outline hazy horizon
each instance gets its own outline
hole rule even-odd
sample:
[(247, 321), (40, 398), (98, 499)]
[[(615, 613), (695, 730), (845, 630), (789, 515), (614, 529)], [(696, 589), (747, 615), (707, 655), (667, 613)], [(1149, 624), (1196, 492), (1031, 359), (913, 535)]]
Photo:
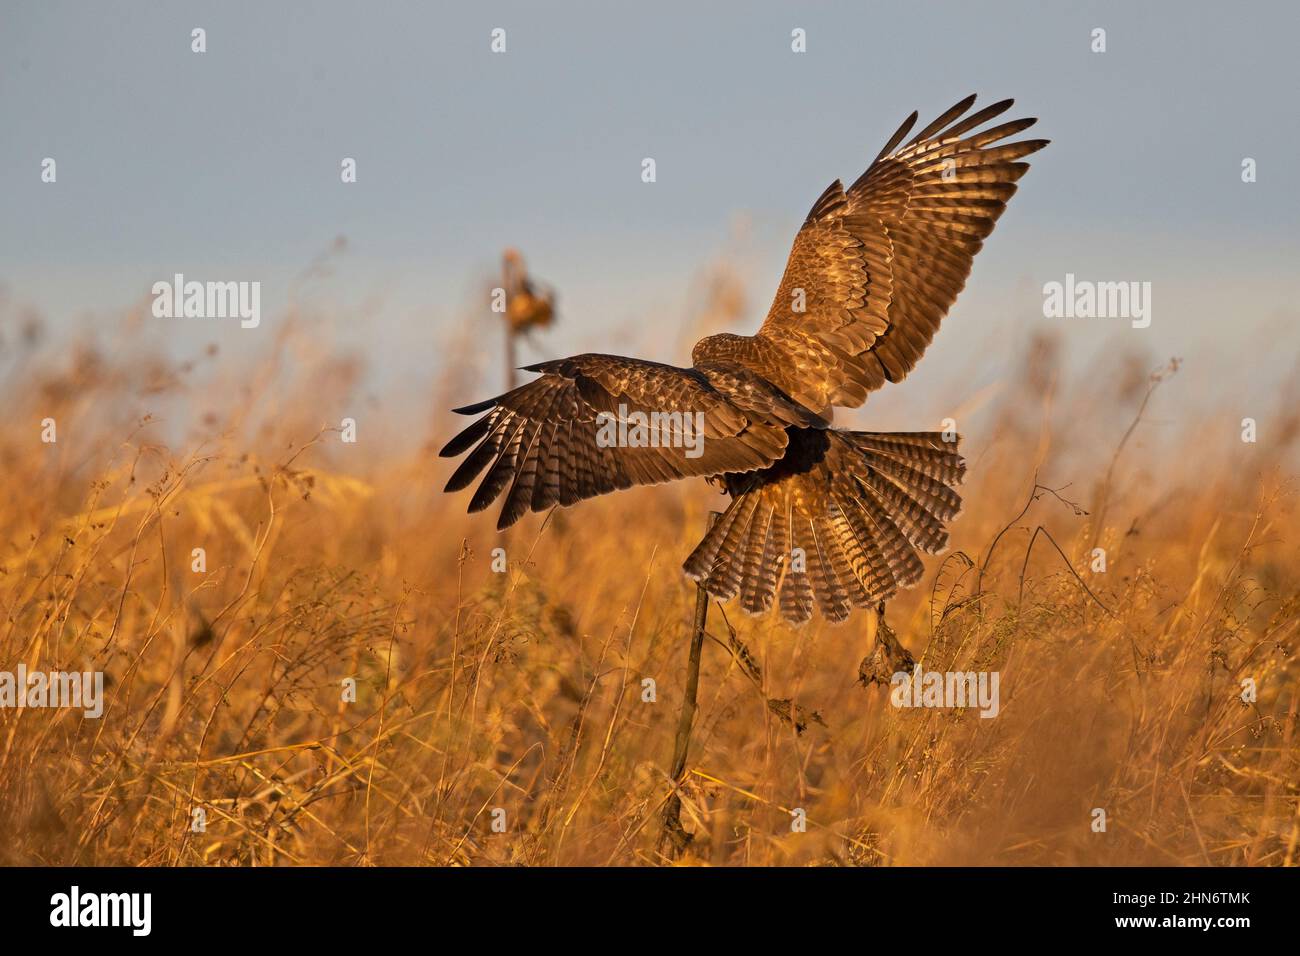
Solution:
[[(148, 299), (151, 284), (179, 272), (196, 279), (261, 281), (263, 326), (160, 319), (159, 344), (186, 355), (212, 340), (236, 356), (264, 347), (288, 303), (305, 301), (334, 338), (366, 362), (376, 387), (406, 387), (437, 378), (442, 347), (473, 316), (504, 245), (521, 247), (533, 271), (559, 291), (560, 322), (523, 349), (520, 362), (593, 349), (686, 364), (679, 332), (700, 271), (724, 257), (745, 282), (749, 332), (765, 313), (795, 231), (812, 201), (834, 177), (851, 182), (910, 110), (926, 121), (971, 90), (985, 103), (1012, 95), (1015, 114), (1041, 117), (1033, 134), (1051, 138), (974, 267), (971, 280), (908, 389), (940, 384), (984, 351), (993, 376), (1006, 346), (1044, 329), (1062, 331), (1075, 369), (1111, 348), (1192, 359), (1187, 374), (1221, 386), (1226, 362), (1241, 366), (1243, 389), (1289, 374), (1294, 363), (1300, 190), (1287, 173), (1300, 144), (1287, 97), (1295, 8), (1279, 4), (1227, 12), (1213, 5), (940, 5), (886, 10), (855, 4), (657, 5), (651, 8), (574, 4), (546, 10), (522, 3), (436, 9), (397, 4), (360, 20), (348, 5), (138, 4), (111, 9), (85, 3), (6, 3), (0, 42), (0, 109), (10, 133), (0, 143), (4, 323), (33, 308), (56, 335), (92, 329)], [(1153, 323), (1139, 330), (1118, 319), (1044, 319), (1042, 285), (1070, 273), (1087, 280), (1152, 282)], [(485, 389), (499, 385), (496, 325), (483, 313)], [(306, 288), (294, 283), (340, 235), (348, 248)], [(357, 183), (340, 183), (341, 158), (357, 159)], [(504, 55), (488, 49), (494, 27), (508, 31)], [(42, 158), (57, 160), (57, 183), (40, 181)], [(1243, 157), (1258, 161), (1258, 182), (1241, 182)], [(1107, 52), (1090, 52), (1092, 28), (1107, 30)], [(206, 29), (207, 52), (191, 52), (191, 28)], [(793, 28), (807, 31), (807, 53), (791, 52)], [(641, 182), (640, 163), (655, 157), (657, 182)]]

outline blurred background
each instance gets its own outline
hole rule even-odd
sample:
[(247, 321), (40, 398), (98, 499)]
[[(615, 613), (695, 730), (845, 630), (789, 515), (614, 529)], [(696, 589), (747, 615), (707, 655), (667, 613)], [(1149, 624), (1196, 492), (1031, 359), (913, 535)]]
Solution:
[[(148, 302), (151, 283), (180, 271), (192, 279), (261, 281), (263, 326), (145, 317), (156, 346), (184, 358), (213, 342), (234, 358), (263, 347), (294, 310), (363, 363), (364, 384), (396, 416), (425, 402), (452, 340), (470, 333), (469, 361), (487, 372), (478, 392), (500, 386), (499, 328), (474, 329), (504, 246), (519, 246), (532, 270), (559, 289), (561, 322), (521, 350), (520, 363), (587, 350), (623, 352), (684, 364), (697, 334), (688, 314), (719, 262), (744, 295), (731, 326), (749, 332), (765, 314), (794, 234), (813, 200), (834, 177), (850, 182), (913, 108), (924, 122), (969, 92), (1018, 99), (1012, 113), (1042, 117), (1034, 134), (1054, 139), (1027, 177), (932, 350), (894, 401), (923, 397), (960, 374), (966, 392), (1002, 378), (1011, 357), (1000, 343), (1043, 330), (1061, 334), (1067, 367), (1076, 371), (1123, 348), (1187, 359), (1189, 396), (1228, 380), (1246, 394), (1295, 371), (1300, 129), (1294, 121), (1292, 43), (1300, 24), (1295, 4), (933, 3), (384, 4), (363, 14), (353, 3), (81, 3), (4, 1), (0, 37), (0, 280), (6, 332), (36, 318), (50, 337), (101, 330), (101, 348), (113, 349), (112, 316)], [(1154, 318), (1146, 330), (1116, 319), (1044, 319), (1041, 286), (1070, 272), (1084, 280), (1152, 282)], [(339, 182), (343, 157), (357, 160), (357, 183)], [(42, 158), (57, 160), (57, 184), (40, 182)], [(206, 29), (207, 53), (191, 53), (191, 29)], [(1241, 182), (1243, 158), (1257, 160), (1258, 182)], [(641, 182), (642, 158), (656, 159), (657, 182)], [(792, 29), (806, 30), (807, 53), (791, 52)], [(506, 53), (490, 52), (490, 32), (506, 30)], [(1094, 28), (1106, 30), (1106, 53), (1092, 53)]]

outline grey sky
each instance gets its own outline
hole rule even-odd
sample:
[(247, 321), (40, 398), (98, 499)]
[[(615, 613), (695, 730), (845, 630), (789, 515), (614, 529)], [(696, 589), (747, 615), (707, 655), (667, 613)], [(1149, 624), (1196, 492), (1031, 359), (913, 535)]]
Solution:
[[(522, 247), (532, 268), (560, 290), (564, 322), (527, 356), (638, 348), (646, 357), (685, 362), (676, 334), (684, 298), (698, 269), (724, 248), (737, 215), (751, 221), (742, 256), (755, 324), (775, 287), (793, 234), (812, 201), (835, 176), (850, 182), (912, 108), (926, 121), (972, 90), (986, 103), (1010, 95), (1054, 144), (1039, 155), (922, 369), (930, 377), (964, 364), (987, 336), (1064, 325), (1081, 353), (1124, 340), (1160, 356), (1204, 352), (1230, 362), (1286, 369), (1295, 357), (1299, 200), (1294, 41), (1300, 30), (1297, 4), (1065, 3), (73, 3), (3, 1), (0, 40), (0, 276), (11, 301), (37, 306), (54, 326), (74, 328), (140, 300), (157, 278), (261, 279), (266, 316), (261, 330), (167, 325), (164, 335), (255, 347), (294, 277), (339, 234), (350, 251), (325, 289), (346, 338), (397, 379), (428, 374), (442, 336), (464, 321), (470, 296), (506, 244)], [(1043, 319), (1041, 285), (1068, 272), (1090, 279), (1153, 282), (1153, 327), (1131, 331), (1123, 321)], [(339, 161), (356, 157), (360, 182), (340, 184)], [(659, 181), (647, 186), (638, 176), (642, 157), (655, 157)], [(508, 53), (489, 53), (491, 28), (507, 29)], [(57, 159), (58, 184), (40, 183), (40, 161)], [(206, 28), (208, 53), (190, 52), (190, 29)], [(1089, 52), (1091, 28), (1106, 28), (1108, 52)], [(1241, 183), (1242, 157), (1258, 160), (1258, 183)], [(790, 52), (792, 28), (807, 30), (808, 53)], [(1259, 354), (1263, 335), (1285, 343)]]

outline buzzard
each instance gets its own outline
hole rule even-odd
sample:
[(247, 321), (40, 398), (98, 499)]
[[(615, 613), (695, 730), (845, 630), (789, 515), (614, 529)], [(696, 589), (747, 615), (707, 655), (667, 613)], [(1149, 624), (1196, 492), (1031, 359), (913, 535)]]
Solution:
[[(958, 513), (965, 462), (941, 432), (852, 432), (832, 427), (833, 408), (858, 408), (875, 388), (902, 380), (918, 361), (965, 283), (975, 257), (1029, 166), (1021, 160), (1048, 144), (1039, 138), (1005, 142), (1037, 122), (1029, 118), (986, 125), (1013, 105), (1009, 98), (969, 114), (976, 97), (971, 94), (907, 140), (918, 117), (913, 112), (862, 175), (846, 189), (836, 179), (814, 203), (798, 233), (769, 313), (756, 335), (716, 334), (698, 341), (687, 368), (613, 355), (584, 354), (526, 367), (541, 377), (492, 399), (454, 411), (480, 417), (442, 448), (444, 458), (469, 453), (447, 483), (446, 492), (463, 490), (485, 471), (468, 507), (477, 513), (505, 493), (497, 527), (504, 530), (525, 514), (635, 486), (700, 476), (720, 485), (732, 500), (683, 565), (686, 573), (719, 600), (738, 597), (744, 610), (759, 615), (778, 603), (783, 617), (796, 625), (810, 619), (815, 604), (829, 621), (844, 621), (853, 607), (875, 606), (923, 574), (918, 550), (933, 554), (947, 545), (946, 524)], [(643, 424), (648, 419), (672, 421), (667, 441), (608, 440), (610, 422)]]

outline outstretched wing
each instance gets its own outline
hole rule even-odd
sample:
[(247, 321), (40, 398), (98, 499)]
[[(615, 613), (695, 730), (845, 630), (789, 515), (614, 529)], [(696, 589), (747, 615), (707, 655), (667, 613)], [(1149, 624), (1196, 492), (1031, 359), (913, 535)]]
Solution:
[[(616, 356), (587, 354), (528, 367), (542, 376), (493, 400), (455, 410), (462, 414), (487, 413), (451, 440), (439, 454), (452, 458), (473, 449), (448, 481), (445, 491), (460, 491), (486, 471), (470, 503), (469, 512), (482, 511), (506, 491), (497, 529), (508, 527), (529, 510), (542, 511), (554, 505), (569, 506), (581, 500), (633, 486), (767, 467), (783, 455), (787, 440), (783, 426), (735, 406), (698, 371)], [(657, 445), (635, 445), (647, 437), (637, 412), (661, 424), (648, 434)], [(620, 433), (629, 443), (618, 444)]]
[(977, 132), (972, 131), (1008, 110), (1013, 100), (1004, 100), (962, 118), (975, 102), (974, 94), (954, 106), (900, 147), (918, 118), (915, 112), (898, 130), (868, 169), (845, 191), (837, 179), (815, 203), (794, 242), (784, 275), (765, 323), (754, 337), (721, 336), (703, 340), (696, 356), (743, 362), (810, 408), (855, 407), (884, 382), (902, 380), (920, 358), (967, 279), (974, 259), (1029, 165), (1018, 160), (1046, 146), (1046, 139), (995, 145), (1033, 125), (1035, 118), (1011, 121)]

